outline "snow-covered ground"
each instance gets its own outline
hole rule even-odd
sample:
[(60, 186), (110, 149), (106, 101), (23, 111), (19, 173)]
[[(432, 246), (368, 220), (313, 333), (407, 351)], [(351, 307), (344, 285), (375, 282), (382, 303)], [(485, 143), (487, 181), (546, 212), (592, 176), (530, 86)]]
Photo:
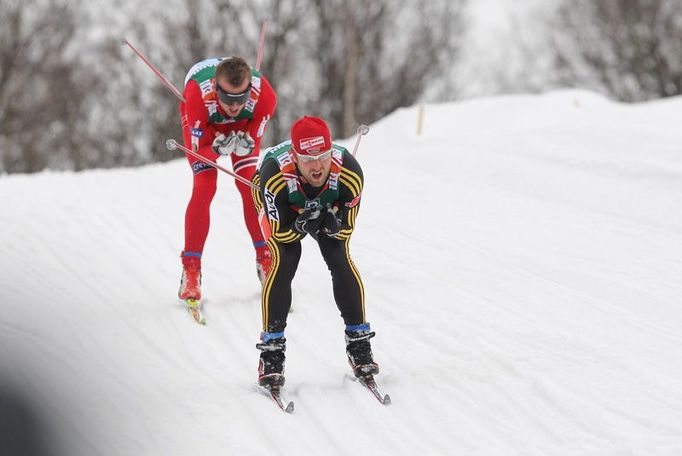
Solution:
[(250, 243), (241, 219), (239, 197), (228, 177), (221, 175), (204, 262), (205, 328), (194, 323), (177, 299), (184, 210), (192, 182), (185, 159), (137, 169), (2, 176), (0, 186), (0, 413), (21, 410), (27, 436), (47, 436), (48, 454), (77, 455), (343, 455), (623, 455), (670, 456), (682, 454), (682, 164), (681, 99), (629, 106), (612, 103), (592, 93), (569, 91), (537, 96), (514, 96), (426, 106), (424, 135), (415, 136), (417, 108), (403, 109), (374, 125), (358, 151), (367, 182), (351, 251), (366, 285), (368, 317), (377, 333), (372, 345), (382, 371), (378, 378), (394, 403), (385, 408), (347, 377), (341, 320), (333, 303), (329, 275), (312, 240), (304, 240), (304, 254), (294, 284), (294, 309), (288, 323), (287, 391), (297, 410), (288, 416), (254, 390), (260, 326), (259, 288)]

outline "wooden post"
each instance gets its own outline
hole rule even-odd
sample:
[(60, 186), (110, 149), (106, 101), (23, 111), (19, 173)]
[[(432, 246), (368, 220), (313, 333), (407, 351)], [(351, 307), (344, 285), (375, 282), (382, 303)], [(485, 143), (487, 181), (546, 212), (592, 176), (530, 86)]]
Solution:
[(420, 105), (418, 110), (417, 129), (417, 135), (420, 136), (422, 132), (423, 127), (424, 111), (424, 104)]

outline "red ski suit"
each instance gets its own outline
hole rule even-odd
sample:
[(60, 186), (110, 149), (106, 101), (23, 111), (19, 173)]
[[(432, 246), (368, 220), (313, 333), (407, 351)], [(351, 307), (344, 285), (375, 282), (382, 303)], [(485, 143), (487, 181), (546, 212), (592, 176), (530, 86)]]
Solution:
[[(250, 119), (229, 118), (218, 103), (215, 88), (215, 79), (211, 80), (213, 86), (212, 90), (201, 89), (196, 81), (191, 79), (187, 82), (183, 94), (186, 101), (179, 106), (185, 147), (192, 149), (193, 141), (198, 147), (198, 153), (214, 162), (220, 155), (212, 149), (213, 139), (221, 133), (226, 134), (232, 131), (248, 132), (255, 141), (255, 148), (249, 156), (239, 157), (234, 154), (230, 155), (234, 172), (250, 181), (256, 171), (262, 136), (266, 125), (276, 109), (276, 96), (274, 90), (266, 79), (261, 76), (260, 93), (255, 92), (252, 87), (252, 96), (258, 97)], [(185, 244), (183, 254), (183, 264), (201, 259), (210, 224), (210, 205), (215, 194), (217, 181), (217, 170), (191, 156), (186, 155), (193, 173), (193, 191), (185, 214)], [(235, 180), (235, 184), (241, 195), (245, 222), (258, 256), (261, 250), (267, 250), (258, 222), (250, 187)], [(226, 123), (214, 123), (209, 120), (209, 105), (229, 121)]]

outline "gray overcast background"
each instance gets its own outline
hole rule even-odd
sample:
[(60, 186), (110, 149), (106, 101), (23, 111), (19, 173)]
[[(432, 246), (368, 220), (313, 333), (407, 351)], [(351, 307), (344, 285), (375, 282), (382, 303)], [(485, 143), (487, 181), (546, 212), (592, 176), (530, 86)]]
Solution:
[(285, 140), (291, 121), (304, 114), (320, 115), (330, 122), (335, 137), (349, 137), (360, 123), (370, 124), (400, 107), (422, 102), (437, 102), (508, 93), (536, 93), (572, 86), (595, 91), (618, 101), (633, 102), (682, 94), (682, 66), (678, 52), (682, 47), (682, 0), (517, 0), (371, 0), (246, 0), (224, 1), (192, 0), (107, 1), (61, 0), (0, 0), (0, 173), (36, 172), (47, 168), (80, 170), (96, 167), (131, 166), (176, 158), (178, 154), (164, 150), (165, 139), (181, 137), (175, 98), (131, 51), (120, 44), (125, 37), (139, 47), (179, 89), (190, 65), (207, 57), (241, 54), (254, 64), (261, 20), (266, 13), (272, 16), (261, 70), (278, 92), (278, 109), (269, 126), (264, 146)]

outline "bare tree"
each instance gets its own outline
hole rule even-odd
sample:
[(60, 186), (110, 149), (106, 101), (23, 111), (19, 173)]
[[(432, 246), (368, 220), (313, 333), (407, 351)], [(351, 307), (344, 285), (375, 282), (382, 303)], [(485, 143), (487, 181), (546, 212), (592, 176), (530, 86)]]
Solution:
[(361, 0), (311, 0), (317, 18), (318, 30), (311, 37), (312, 49), (319, 74), (319, 101), (315, 104), (323, 115), (329, 118), (336, 132), (343, 137), (353, 134), (357, 122), (371, 123), (399, 107), (413, 104), (423, 93), (429, 79), (439, 77), (445, 60), (455, 58), (458, 41), (452, 38), (461, 32), (461, 1), (440, 3), (419, 0), (408, 4), (387, 0), (365, 1)]
[(93, 167), (129, 166), (172, 159), (179, 155), (164, 150), (164, 139), (181, 135), (177, 100), (119, 39), (126, 37), (136, 44), (180, 90), (187, 70), (199, 59), (240, 54), (255, 65), (260, 24), (265, 13), (272, 14), (261, 70), (274, 86), (278, 96), (278, 109), (265, 135), (264, 146), (285, 139), (292, 121), (303, 114), (317, 114), (329, 120), (337, 137), (352, 134), (357, 123), (373, 122), (398, 107), (412, 104), (422, 95), (429, 80), (437, 77), (444, 61), (455, 57), (460, 0), (437, 2), (418, 0), (408, 2), (345, 0), (163, 0), (164, 8), (159, 8), (159, 1), (119, 0), (114, 6), (104, 0), (0, 0), (0, 102), (0, 172), (33, 172), (47, 167), (78, 170)]
[(682, 94), (682, 63), (679, 56), (682, 45), (682, 0), (604, 0), (596, 2), (585, 0), (565, 0), (558, 9), (553, 36), (556, 67), (564, 84), (583, 84), (599, 89), (622, 101), (636, 101)]
[(81, 101), (97, 84), (81, 67), (73, 50), (74, 41), (77, 37), (76, 2), (57, 0), (0, 0), (0, 9), (3, 13), (0, 19), (0, 115), (0, 169), (9, 172), (34, 172), (49, 167), (66, 167), (79, 169), (89, 166), (78, 146), (83, 132), (82, 124), (85, 119), (85, 111)]

